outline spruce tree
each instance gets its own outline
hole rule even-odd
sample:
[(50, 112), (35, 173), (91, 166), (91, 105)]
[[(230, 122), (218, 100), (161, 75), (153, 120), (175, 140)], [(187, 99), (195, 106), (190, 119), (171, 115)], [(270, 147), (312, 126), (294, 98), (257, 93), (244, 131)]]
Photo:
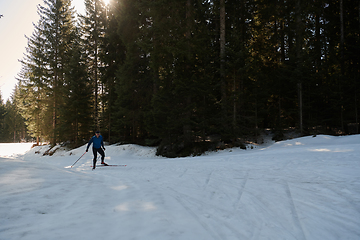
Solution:
[(105, 23), (104, 36), (101, 41), (100, 48), (99, 57), (102, 63), (100, 69), (101, 77), (100, 77), (102, 88), (102, 92), (100, 100), (102, 104), (101, 105), (102, 110), (100, 119), (103, 138), (110, 142), (114, 142), (120, 138), (116, 134), (116, 128), (114, 124), (117, 120), (117, 117), (114, 117), (118, 110), (115, 104), (118, 97), (116, 89), (116, 85), (118, 81), (117, 73), (123, 64), (125, 59), (125, 55), (126, 49), (122, 41), (122, 38), (120, 34), (119, 23), (118, 19), (121, 14), (122, 7), (118, 5), (119, 3), (111, 1), (105, 10), (106, 16)]
[(39, 21), (37, 25), (34, 25), (35, 29), (32, 36), (28, 37), (28, 45), (26, 49), (25, 57), (21, 61), (22, 65), (22, 69), (18, 76), (18, 83), (19, 93), (17, 96), (17, 100), (21, 114), (25, 118), (27, 126), (31, 136), (36, 138), (37, 144), (42, 140), (50, 140), (51, 130), (50, 126), (51, 119), (46, 119), (46, 112), (48, 112), (49, 107), (49, 101), (47, 101), (47, 94), (50, 90), (47, 83), (48, 76), (47, 73), (46, 48), (45, 44), (46, 40), (42, 32), (44, 26), (42, 21)]
[(1, 93), (0, 91), (0, 142), (4, 142), (5, 141), (4, 136), (5, 131), (6, 131), (4, 119), (6, 111), (5, 110), (5, 105), (4, 105)]
[[(22, 111), (29, 125), (29, 129), (38, 139), (42, 136), (54, 144), (62, 140), (61, 131), (61, 125), (66, 114), (59, 114), (64, 111), (64, 104), (66, 97), (63, 90), (65, 83), (66, 75), (70, 74), (67, 70), (67, 66), (69, 65), (71, 45), (74, 38), (74, 10), (71, 6), (71, 0), (44, 0), (44, 6), (39, 5), (38, 12), (40, 19), (37, 25), (34, 25), (35, 29), (33, 35), (28, 40), (27, 52), (22, 62), (23, 67), (22, 71), (19, 75), (19, 85)], [(31, 108), (35, 108), (33, 112)]]
[[(205, 66), (214, 60), (209, 57), (208, 47), (212, 44), (206, 37), (207, 29), (202, 15), (203, 5), (194, 1), (177, 2), (169, 1), (147, 3), (141, 15), (145, 19), (144, 24), (140, 31), (141, 40), (140, 45), (147, 53), (149, 60), (149, 70), (153, 80), (153, 92), (151, 106), (151, 111), (147, 114), (146, 122), (147, 128), (151, 135), (159, 138), (162, 142), (159, 153), (170, 156), (183, 155), (189, 154), (194, 145), (207, 130), (206, 122), (213, 118), (204, 116), (207, 104), (214, 101), (209, 90), (214, 88), (211, 75), (206, 75)], [(164, 153), (163, 149), (167, 149)]]
[(45, 44), (47, 56), (45, 60), (47, 64), (47, 81), (46, 83), (50, 90), (48, 99), (51, 103), (48, 114), (52, 116), (52, 137), (50, 141), (53, 144), (59, 141), (60, 134), (59, 127), (61, 124), (61, 116), (59, 112), (64, 106), (64, 101), (65, 97), (62, 90), (65, 81), (64, 76), (66, 75), (65, 68), (69, 57), (68, 53), (70, 49), (70, 43), (72, 42), (74, 27), (74, 9), (71, 5), (71, 0), (44, 0), (45, 7), (39, 6), (40, 20), (44, 22), (43, 35), (46, 39)]
[(87, 70), (93, 86), (93, 114), (94, 124), (93, 129), (100, 129), (100, 123), (99, 116), (101, 108), (100, 107), (100, 101), (99, 94), (100, 96), (101, 78), (101, 74), (100, 69), (103, 64), (100, 59), (101, 51), (101, 46), (103, 45), (103, 41), (105, 32), (106, 16), (106, 7), (102, 0), (85, 0), (85, 7), (86, 12), (84, 16), (81, 16), (81, 23), (83, 27), (82, 32), (83, 37), (84, 41), (84, 46), (88, 54), (87, 59)]
[(117, 99), (112, 107), (112, 111), (115, 111), (111, 119), (114, 132), (117, 136), (118, 141), (123, 141), (135, 143), (143, 143), (147, 137), (147, 133), (144, 122), (144, 118), (151, 102), (152, 86), (152, 76), (149, 70), (149, 56), (147, 51), (143, 48), (141, 43), (145, 40), (143, 34), (141, 34), (142, 26), (146, 27), (146, 22), (141, 14), (142, 10), (140, 3), (142, 1), (119, 1), (113, 6), (118, 12), (116, 19), (117, 23), (115, 25), (118, 29), (117, 33), (121, 42), (118, 42), (113, 46), (120, 55), (115, 59), (114, 63), (117, 68), (116, 76), (113, 76)]
[(6, 111), (5, 118), (4, 116), (4, 121), (6, 132), (5, 130), (4, 136), (7, 142), (20, 142), (26, 140), (27, 136), (26, 131), (25, 119), (21, 116), (17, 101), (17, 96), (19, 92), (18, 87), (16, 87), (11, 97), (11, 99), (7, 100), (5, 107)]
[(71, 47), (68, 52), (69, 58), (64, 71), (67, 73), (64, 78), (64, 86), (62, 90), (64, 97), (64, 107), (61, 108), (62, 121), (60, 126), (62, 134), (61, 141), (71, 141), (77, 146), (83, 144), (82, 140), (87, 139), (92, 126), (92, 117), (91, 119), (92, 111), (92, 85), (87, 74), (86, 59), (87, 55), (82, 45), (79, 31), (74, 31), (75, 36), (71, 43)]

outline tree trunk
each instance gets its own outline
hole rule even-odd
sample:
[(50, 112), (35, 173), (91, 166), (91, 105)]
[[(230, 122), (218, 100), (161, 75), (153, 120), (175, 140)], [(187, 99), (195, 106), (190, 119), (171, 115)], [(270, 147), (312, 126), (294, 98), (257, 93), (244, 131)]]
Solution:
[(344, 75), (344, 29), (343, 10), (343, 0), (340, 0), (340, 29), (341, 33), (340, 40), (340, 55), (341, 73), (339, 83), (340, 102), (341, 103), (340, 116), (341, 128), (344, 132), (344, 123), (343, 116), (344, 108), (343, 103), (342, 84), (343, 79)]
[[(358, 67), (357, 76), (357, 80), (355, 87), (356, 85), (355, 98), (355, 110), (356, 124), (357, 128), (356, 129), (357, 133), (359, 133), (359, 129), (358, 112), (358, 96), (357, 98), (358, 85), (357, 83), (360, 79), (360, 70)], [(359, 4), (358, 9), (359, 13), (358, 18), (359, 16), (359, 33), (360, 31), (360, 0), (359, 0)], [(358, 64), (360, 64), (359, 58), (360, 60), (359, 54), (358, 57)]]
[(95, 40), (94, 51), (95, 56), (94, 57), (94, 84), (95, 82), (94, 91), (95, 97), (94, 106), (94, 110), (95, 126), (98, 131), (99, 129), (98, 109), (98, 33), (97, 29), (98, 25), (97, 8), (97, 0), (94, 1), (95, 7), (95, 17), (94, 36)]
[[(77, 146), (78, 141), (79, 129), (78, 117), (76, 117), (75, 122), (75, 145)], [(75, 112), (76, 112), (77, 114), (78, 110), (77, 108)]]
[(302, 87), (302, 83), (300, 83), (302, 82), (298, 83), (298, 92), (299, 108), (299, 118), (300, 132), (302, 136), (303, 134), (303, 106), (302, 93), (303, 95)]
[(236, 97), (236, 71), (234, 68), (233, 79), (233, 127), (235, 131), (236, 127), (237, 120), (236, 116), (237, 112), (236, 110), (237, 106), (236, 101), (237, 100)]
[(341, 33), (340, 46), (341, 68), (341, 75), (345, 74), (344, 73), (344, 28), (343, 11), (343, 0), (340, 0), (340, 29)]
[(298, 84), (297, 85), (298, 91), (299, 111), (299, 129), (302, 136), (303, 134), (303, 102), (302, 97), (303, 93), (302, 82), (302, 68), (301, 70), (302, 62), (302, 34), (301, 9), (301, 0), (297, 0), (296, 5), (296, 11), (295, 9), (296, 18), (296, 60)]
[(281, 31), (280, 36), (281, 34), (281, 63), (284, 63), (285, 61), (285, 37), (284, 20), (281, 20), (280, 23)]
[(317, 10), (316, 9), (315, 24), (315, 67), (317, 73), (319, 70), (321, 59), (321, 43), (320, 24), (320, 17), (321, 5), (323, 4), (316, 3), (316, 6), (315, 6)]
[(52, 121), (53, 138), (51, 144), (54, 145), (56, 144), (56, 126), (57, 110), (56, 112), (57, 104), (57, 98), (58, 82), (58, 78), (59, 72), (58, 65), (59, 45), (59, 24), (58, 20), (56, 20), (56, 24), (55, 35), (56, 33), (55, 40), (55, 47), (54, 66), (54, 82), (52, 88), (53, 86), (53, 123)]
[(225, 49), (226, 39), (225, 41), (226, 25), (226, 21), (225, 0), (220, 0), (220, 69), (221, 85), (221, 89), (222, 107), (224, 112), (225, 112), (226, 100), (226, 91), (225, 72), (225, 60), (226, 54)]
[(225, 0), (220, 0), (220, 57), (220, 74), (221, 96), (221, 115), (222, 123), (221, 123), (223, 130), (224, 134), (223, 141), (228, 137), (224, 135), (229, 131), (227, 131), (228, 127), (227, 105), (227, 94), (225, 69), (226, 57), (225, 46), (226, 42), (225, 38), (226, 34), (226, 19)]
[[(193, 0), (187, 0), (186, 5), (186, 20), (187, 30), (185, 34), (185, 36), (187, 40), (187, 56), (189, 64), (186, 65), (186, 70), (187, 72), (191, 72), (191, 71), (192, 65), (191, 67), (190, 62), (192, 57), (190, 41), (191, 41), (191, 32), (193, 21), (193, 12), (192, 14), (193, 8)], [(188, 109), (185, 114), (186, 117), (185, 122), (183, 128), (183, 132), (185, 140), (186, 143), (190, 143), (192, 141), (191, 136), (191, 127), (190, 123), (191, 115), (191, 111), (192, 110)], [(190, 95), (186, 96), (186, 101), (185, 103), (188, 108), (191, 104), (192, 100)], [(191, 77), (190, 75), (189, 78)]]

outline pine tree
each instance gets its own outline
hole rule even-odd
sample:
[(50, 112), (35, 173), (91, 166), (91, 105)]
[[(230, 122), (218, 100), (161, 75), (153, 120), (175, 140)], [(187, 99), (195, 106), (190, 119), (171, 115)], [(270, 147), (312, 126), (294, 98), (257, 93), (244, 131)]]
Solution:
[(16, 87), (11, 97), (11, 99), (7, 100), (5, 107), (6, 111), (5, 118), (4, 116), (4, 121), (6, 132), (5, 130), (4, 136), (7, 142), (20, 142), (26, 140), (27, 136), (26, 131), (25, 119), (21, 116), (18, 106), (17, 99), (16, 95), (17, 96), (19, 92), (18, 88)]
[(64, 78), (64, 86), (62, 90), (65, 97), (64, 100), (64, 107), (61, 108), (61, 119), (62, 119), (60, 128), (62, 133), (61, 141), (68, 141), (72, 142), (77, 146), (81, 145), (83, 140), (88, 138), (89, 132), (92, 126), (92, 121), (91, 114), (92, 116), (91, 105), (92, 85), (88, 78), (86, 60), (87, 55), (81, 44), (80, 33), (78, 32), (74, 32), (75, 36), (71, 43), (71, 49), (69, 49), (68, 54), (71, 58), (67, 62), (65, 69), (66, 74)]
[(50, 90), (48, 88), (47, 81), (48, 77), (47, 74), (46, 47), (45, 43), (46, 39), (43, 35), (42, 31), (44, 27), (42, 21), (39, 21), (37, 25), (34, 25), (35, 29), (31, 37), (28, 37), (28, 45), (26, 49), (26, 53), (24, 59), (21, 61), (22, 65), (22, 70), (18, 76), (18, 85), (19, 93), (17, 97), (18, 106), (23, 117), (25, 118), (27, 126), (31, 136), (36, 138), (37, 144), (43, 139), (50, 139), (51, 131), (49, 127), (50, 123), (45, 121), (47, 120), (51, 122), (51, 119), (46, 119), (46, 112), (48, 112), (49, 107), (49, 103), (46, 98), (47, 94)]
[(101, 45), (103, 45), (103, 41), (105, 32), (106, 18), (106, 7), (102, 0), (85, 0), (86, 12), (84, 16), (81, 16), (81, 22), (83, 26), (83, 30), (84, 46), (86, 49), (88, 54), (87, 59), (88, 73), (93, 85), (93, 110), (94, 128), (99, 130), (100, 126), (99, 115), (100, 111), (100, 107), (99, 96), (101, 83), (100, 82), (100, 70), (102, 63), (100, 59), (101, 52)]
[(214, 101), (211, 95), (211, 91), (214, 87), (211, 77), (205, 72), (205, 65), (214, 60), (209, 57), (208, 47), (212, 44), (206, 38), (207, 29), (202, 14), (203, 5), (194, 1), (177, 2), (173, 1), (151, 2), (142, 6), (144, 10), (141, 14), (144, 23), (140, 29), (141, 40), (139, 41), (141, 49), (145, 50), (149, 62), (147, 67), (152, 80), (151, 105), (150, 111), (146, 115), (146, 125), (149, 132), (152, 136), (158, 138), (162, 143), (158, 153), (170, 156), (188, 154), (207, 130), (206, 124), (213, 117), (206, 118), (204, 114), (209, 103)]
[(45, 6), (39, 6), (40, 19), (43, 23), (42, 35), (46, 39), (45, 44), (46, 52), (45, 59), (42, 60), (46, 62), (47, 77), (46, 82), (47, 86), (50, 90), (49, 95), (47, 99), (50, 103), (48, 115), (52, 117), (52, 136), (50, 142), (54, 144), (59, 141), (60, 134), (59, 127), (61, 124), (61, 116), (59, 112), (64, 103), (64, 97), (62, 93), (62, 88), (64, 85), (65, 68), (69, 57), (68, 53), (70, 48), (69, 44), (74, 36), (72, 33), (74, 30), (74, 8), (71, 7), (71, 0), (45, 0), (44, 2)]
[(60, 114), (64, 109), (64, 103), (66, 98), (63, 89), (66, 76), (70, 72), (66, 72), (71, 56), (69, 55), (74, 37), (74, 10), (71, 6), (71, 0), (44, 0), (44, 6), (39, 5), (38, 12), (40, 19), (37, 25), (34, 25), (35, 29), (34, 33), (28, 40), (27, 52), (22, 62), (23, 67), (22, 71), (19, 75), (19, 100), (22, 112), (28, 123), (29, 129), (36, 138), (44, 137), (54, 144), (64, 138), (61, 135), (61, 126), (63, 118), (67, 114)]
[(116, 93), (118, 97), (115, 103), (115, 107), (117, 111), (114, 115), (114, 126), (117, 130), (117, 135), (124, 141), (143, 144), (148, 135), (146, 130), (144, 121), (146, 113), (148, 112), (151, 101), (151, 96), (153, 92), (153, 81), (149, 66), (149, 53), (142, 45), (146, 38), (142, 31), (148, 24), (141, 14), (143, 10), (140, 1), (121, 1), (115, 8), (119, 9), (122, 17), (118, 19), (118, 32), (126, 53), (124, 57), (123, 63), (116, 73)]
[(0, 142), (4, 142), (5, 141), (4, 136), (5, 131), (6, 131), (4, 119), (6, 111), (5, 110), (5, 105), (4, 105), (1, 93), (0, 91)]
[(116, 89), (116, 85), (118, 81), (117, 72), (120, 69), (124, 62), (126, 49), (122, 41), (122, 37), (119, 33), (119, 24), (118, 17), (120, 16), (122, 7), (117, 4), (120, 4), (113, 1), (106, 7), (106, 21), (104, 32), (104, 36), (101, 42), (99, 56), (103, 66), (100, 68), (102, 89), (102, 94), (100, 100), (102, 104), (101, 106), (102, 112), (100, 119), (103, 137), (109, 142), (114, 142), (119, 139), (116, 135), (116, 129), (113, 123), (117, 121), (115, 115), (118, 110), (115, 104), (118, 97)]

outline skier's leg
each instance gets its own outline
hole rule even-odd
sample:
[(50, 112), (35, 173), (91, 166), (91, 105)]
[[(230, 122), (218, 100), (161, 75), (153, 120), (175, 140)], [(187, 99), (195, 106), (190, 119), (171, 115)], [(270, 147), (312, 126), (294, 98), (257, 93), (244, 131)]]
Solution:
[(96, 166), (97, 156), (97, 149), (95, 148), (93, 148), (93, 156), (94, 154), (93, 163), (93, 168), (94, 170)]
[(101, 156), (101, 163), (104, 164), (105, 153), (104, 152), (102, 148), (99, 148), (98, 151)]

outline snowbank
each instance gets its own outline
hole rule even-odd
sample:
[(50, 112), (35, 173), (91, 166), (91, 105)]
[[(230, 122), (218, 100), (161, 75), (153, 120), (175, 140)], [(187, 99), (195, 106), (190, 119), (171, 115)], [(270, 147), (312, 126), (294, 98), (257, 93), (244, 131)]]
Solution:
[(0, 143), (0, 158), (14, 158), (27, 152), (31, 147), (34, 143), (14, 143), (8, 144), (10, 143)]

